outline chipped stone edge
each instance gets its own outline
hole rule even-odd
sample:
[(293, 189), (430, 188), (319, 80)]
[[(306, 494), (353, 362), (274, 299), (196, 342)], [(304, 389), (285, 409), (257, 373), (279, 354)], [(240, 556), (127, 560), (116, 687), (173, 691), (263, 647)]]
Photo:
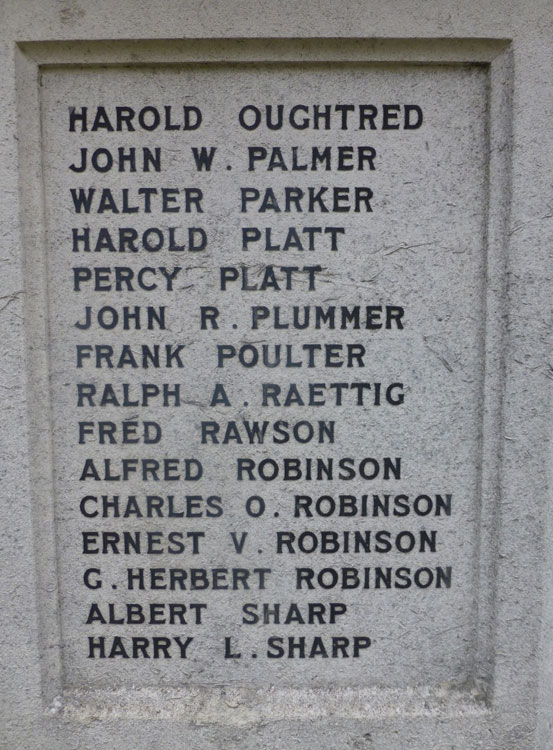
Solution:
[(436, 717), (461, 716), (484, 717), (490, 712), (483, 695), (472, 689), (464, 690), (443, 686), (438, 688), (422, 686), (404, 689), (352, 688), (272, 688), (261, 690), (244, 687), (203, 686), (184, 688), (135, 687), (110, 690), (95, 690), (80, 688), (69, 690), (56, 697), (47, 708), (46, 715), (82, 723), (120, 719), (174, 720), (197, 726), (216, 725), (244, 726), (282, 721), (309, 721), (321, 719), (345, 719), (362, 720), (392, 717)]

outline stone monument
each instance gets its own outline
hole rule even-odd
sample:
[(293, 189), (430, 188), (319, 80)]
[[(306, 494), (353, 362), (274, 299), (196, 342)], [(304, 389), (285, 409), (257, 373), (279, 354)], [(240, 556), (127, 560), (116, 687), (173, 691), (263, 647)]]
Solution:
[(103, 3), (97, 7), (49, 1), (3, 4), (3, 266), (4, 428), (3, 449), (3, 741), (8, 748), (299, 748), (540, 750), (553, 747), (552, 558), (549, 476), (551, 269), (549, 176), (552, 18), (546, 3), (445, 4), (307, 3)]

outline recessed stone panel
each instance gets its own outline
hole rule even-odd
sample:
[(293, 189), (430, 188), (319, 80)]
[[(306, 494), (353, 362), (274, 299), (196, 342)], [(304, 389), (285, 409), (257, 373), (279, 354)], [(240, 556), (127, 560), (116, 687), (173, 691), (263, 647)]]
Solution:
[(481, 445), (484, 362), (487, 193), (487, 69), (476, 65), (245, 64), (44, 70), (41, 88), (51, 391), (57, 545), (64, 680), (67, 686), (244, 684), (258, 686), (463, 686), (472, 679), (477, 622)]

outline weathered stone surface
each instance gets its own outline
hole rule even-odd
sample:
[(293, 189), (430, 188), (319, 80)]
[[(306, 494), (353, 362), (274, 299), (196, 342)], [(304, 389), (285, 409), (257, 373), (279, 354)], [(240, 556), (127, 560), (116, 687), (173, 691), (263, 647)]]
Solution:
[(273, 4), (233, 4), (187, 7), (187, 21), (171, 4), (157, 3), (154, 33), (150, 7), (120, 5), (116, 13), (51, 3), (7, 8), (4, 36), (2, 157), (7, 199), (3, 206), (5, 415), (4, 478), (5, 743), (14, 747), (200, 747), (410, 747), (546, 748), (551, 746), (549, 491), (547, 474), (550, 297), (548, 264), (547, 137), (551, 27), (539, 2), (512, 11), (463, 3), (460, 17), (440, 3), (389, 10), (370, 21), (365, 4), (341, 5), (340, 18), (325, 4), (288, 8), (290, 28), (279, 28)]

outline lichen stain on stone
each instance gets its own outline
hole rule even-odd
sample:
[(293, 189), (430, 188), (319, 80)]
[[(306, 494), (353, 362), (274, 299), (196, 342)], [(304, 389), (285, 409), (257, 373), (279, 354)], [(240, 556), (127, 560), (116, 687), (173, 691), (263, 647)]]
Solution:
[(85, 16), (85, 10), (79, 7), (77, 3), (73, 2), (65, 3), (60, 10), (60, 19), (63, 24), (74, 24)]

